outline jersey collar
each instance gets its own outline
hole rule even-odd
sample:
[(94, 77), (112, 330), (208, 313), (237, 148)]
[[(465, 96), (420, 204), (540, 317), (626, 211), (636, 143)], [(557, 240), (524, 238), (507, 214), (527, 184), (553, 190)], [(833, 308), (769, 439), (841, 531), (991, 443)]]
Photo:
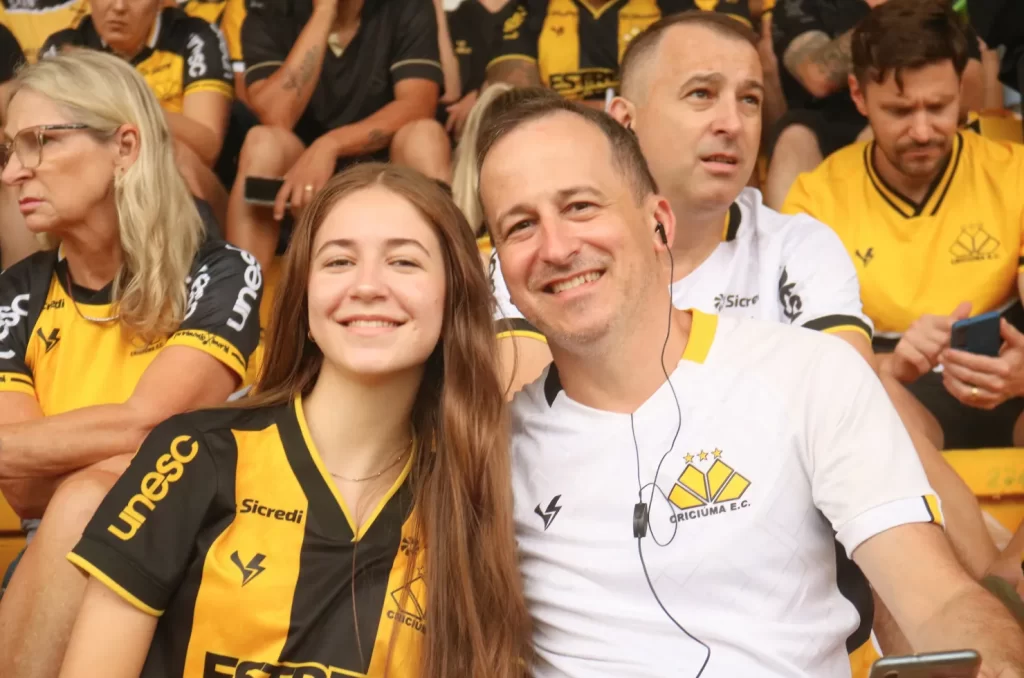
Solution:
[(100, 306), (109, 305), (112, 301), (112, 295), (113, 281), (98, 290), (92, 290), (71, 281), (71, 289), (68, 289), (68, 265), (63, 253), (63, 248), (61, 244), (57, 249), (54, 273), (62, 290), (76, 303), (92, 306)]
[(903, 195), (885, 181), (877, 171), (874, 159), (875, 141), (867, 144), (864, 151), (864, 161), (867, 174), (874, 188), (887, 204), (907, 219), (924, 215), (934, 216), (941, 207), (958, 167), (963, 148), (963, 140), (961, 134), (957, 133), (953, 141), (950, 154), (947, 158), (945, 165), (933, 181), (921, 203), (916, 203)]
[[(692, 319), (689, 337), (680, 360), (703, 364), (706, 359), (714, 340), (717, 327), (718, 316), (704, 313), (696, 309), (689, 309)], [(556, 364), (552, 363), (544, 383), (544, 390), (545, 398), (549, 406), (553, 406), (557, 395), (563, 390)]]
[(734, 201), (731, 205), (724, 221), (722, 237), (722, 242), (731, 242), (736, 238), (742, 219), (742, 213), (738, 204)]

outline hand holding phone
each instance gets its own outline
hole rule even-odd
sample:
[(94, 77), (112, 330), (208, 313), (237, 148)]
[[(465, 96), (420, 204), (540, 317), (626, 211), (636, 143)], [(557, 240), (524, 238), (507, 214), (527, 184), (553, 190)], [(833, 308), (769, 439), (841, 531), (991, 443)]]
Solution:
[(284, 183), (284, 179), (280, 178), (246, 177), (244, 188), (244, 196), (246, 203), (256, 205), (273, 207), (279, 192)]
[(975, 650), (958, 651), (930, 653), (908, 656), (883, 657), (872, 666), (869, 678), (977, 678), (981, 665), (981, 658)]
[(1002, 343), (1000, 320), (1002, 315), (1000, 311), (993, 311), (975, 317), (957, 321), (953, 324), (950, 344), (952, 348), (966, 351), (974, 354), (992, 356), (998, 356)]

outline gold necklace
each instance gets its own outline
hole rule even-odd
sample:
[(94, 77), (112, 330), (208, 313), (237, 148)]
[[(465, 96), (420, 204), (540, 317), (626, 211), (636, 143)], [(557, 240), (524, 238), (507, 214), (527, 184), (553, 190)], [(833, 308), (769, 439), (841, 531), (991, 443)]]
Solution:
[(405, 457), (405, 451), (403, 451), (391, 462), (385, 467), (376, 473), (362, 478), (350, 478), (329, 470), (330, 475), (341, 480), (349, 482), (358, 483), (363, 482), (377, 478), (400, 462)]
[(109, 317), (99, 318), (86, 315), (80, 309), (74, 297), (69, 265), (67, 265), (66, 275), (67, 291), (70, 300), (72, 304), (79, 316), (88, 321), (95, 323), (99, 323), (103, 324), (115, 321), (119, 319), (119, 313)]

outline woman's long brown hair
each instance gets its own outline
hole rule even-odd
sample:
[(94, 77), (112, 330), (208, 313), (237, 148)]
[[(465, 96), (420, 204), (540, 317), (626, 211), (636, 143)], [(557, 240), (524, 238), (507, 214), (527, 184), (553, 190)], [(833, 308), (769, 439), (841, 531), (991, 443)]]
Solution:
[(522, 590), (515, 546), (505, 393), (500, 384), (490, 288), (480, 264), (476, 243), (462, 213), (439, 185), (412, 170), (376, 163), (358, 165), (332, 178), (303, 213), (291, 238), (267, 333), (265, 360), (248, 407), (281, 404), (312, 391), (324, 356), (306, 336), (309, 329), (307, 295), (314, 237), (336, 203), (354, 192), (374, 186), (383, 187), (413, 205), (434, 228), (444, 255), (447, 288), (440, 342), (428, 361), (412, 413), (418, 447), (410, 477), (426, 548), (427, 631), (422, 659), (422, 678), (517, 678), (526, 675), (530, 661), (530, 625)]

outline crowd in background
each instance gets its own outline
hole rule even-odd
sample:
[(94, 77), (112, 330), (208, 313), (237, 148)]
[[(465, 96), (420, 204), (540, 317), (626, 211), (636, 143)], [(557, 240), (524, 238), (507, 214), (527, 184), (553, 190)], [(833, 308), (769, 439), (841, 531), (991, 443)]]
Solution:
[[(0, 593), (0, 676), (92, 675), (84, 666), (122, 650), (81, 629), (124, 624), (129, 658), (116, 666), (132, 675), (247, 675), (245, 656), (198, 655), (195, 644), (218, 601), (196, 593), (212, 576), (195, 553), (215, 553), (236, 509), (266, 517), (267, 532), (233, 537), (252, 549), (221, 553), (242, 580), (288, 576), (294, 599), (269, 605), (260, 631), (294, 655), (330, 624), (352, 625), (359, 649), (332, 666), (370, 676), (427, 666), (432, 675), (512, 675), (533, 651), (556, 676), (558, 661), (525, 643), (527, 611), (513, 604), (506, 619), (463, 628), (458, 620), (517, 593), (508, 525), (482, 518), (508, 497), (500, 484), (522, 472), (515, 460), (490, 467), (476, 425), (505, 434), (500, 402), (469, 402), (494, 366), (509, 398), (532, 381), (551, 407), (560, 389), (558, 369), (569, 353), (516, 252), (549, 213), (503, 199), (548, 168), (512, 169), (547, 150), (516, 127), (567, 110), (602, 129), (620, 175), (662, 201), (653, 211), (671, 262), (666, 287), (674, 308), (700, 312), (790, 325), (838, 337), (862, 358), (898, 417), (897, 423), (924, 476), (895, 463), (892, 476), (931, 490), (894, 522), (943, 522), (957, 566), (988, 588), (1024, 623), (1024, 537), (986, 517), (941, 450), (1024, 447), (1024, 123), (1024, 4), (1006, 0), (464, 0), (1, 0), (0, 91), (5, 132), (0, 217), (0, 492), (22, 520), (29, 546), (7, 572)], [(363, 224), (382, 220), (374, 251), (386, 269), (409, 269), (392, 315), (346, 317), (368, 333), (429, 317), (408, 357), (422, 371), (388, 397), (397, 413), (386, 431), (353, 417), (401, 453), (377, 476), (371, 463), (331, 471), (323, 435), (349, 436), (330, 422), (325, 374), (348, 359), (331, 353), (325, 318), (338, 313), (322, 280), (366, 254), (363, 235), (331, 216), (341, 203)], [(861, 541), (836, 528), (827, 540), (843, 596), (856, 605), (860, 626), (845, 639), (849, 653), (901, 652), (948, 640), (914, 627), (904, 608), (886, 599), (877, 564), (850, 557)], [(346, 567), (382, 578), (361, 622), (314, 606), (319, 591), (333, 586), (315, 548), (367, 543), (346, 551)], [(385, 638), (384, 611), (397, 627), (423, 625), (422, 592), (408, 573), (451, 567), (452, 579), (430, 583), (451, 599), (428, 624), (448, 635), (424, 648)], [(416, 549), (418, 534), (403, 521), (388, 535), (370, 529), (394, 496), (406, 502), (455, 564)], [(481, 408), (467, 423), (420, 392), (420, 378)], [(292, 544), (305, 511), (307, 525), (289, 566), (262, 561), (260, 539)], [(528, 514), (547, 532), (562, 507), (530, 484)], [(956, 322), (993, 314), (986, 352), (956, 334)], [(740, 474), (674, 502), (678, 509), (714, 506)], [(608, 196), (572, 197), (553, 213), (585, 222)], [(750, 64), (687, 24), (690, 9), (708, 13), (699, 29), (752, 48)], [(444, 438), (461, 457), (450, 466), (420, 467), (431, 442)], [(340, 498), (342, 533), (307, 521), (333, 495)], [(314, 498), (308, 478), (318, 473), (355, 485)], [(248, 415), (173, 418), (232, 400)], [(486, 155), (512, 139), (523, 145), (519, 154), (506, 150), (486, 189)], [(441, 536), (446, 522), (483, 531), (479, 545)], [(189, 502), (167, 492), (189, 463), (204, 470), (187, 476)], [(551, 643), (558, 614), (529, 610)], [(382, 501), (363, 526), (344, 506)], [(256, 663), (266, 675), (336, 675), (312, 666), (307, 674)], [(178, 523), (156, 518), (155, 507), (170, 495)], [(155, 536), (132, 542), (152, 511)], [(445, 262), (446, 284), (432, 277), (431, 257)], [(282, 488), (256, 501), (252, 488), (279, 482)], [(599, 278), (550, 283), (555, 294)], [(553, 258), (563, 241), (551, 235), (540, 256)], [(558, 577), (560, 570), (523, 568), (528, 577)], [(465, 355), (473, 369), (457, 373), (451, 355)], [(712, 484), (713, 466), (686, 466)], [(484, 658), (444, 663), (467, 648)], [(197, 458), (189, 439), (214, 441)], [(304, 604), (317, 611), (297, 621), (289, 615)], [(552, 123), (553, 140), (575, 134)], [(361, 492), (392, 473), (394, 484)], [(117, 609), (107, 586), (131, 604)], [(372, 280), (350, 294), (373, 296)], [(484, 273), (490, 298), (476, 298)]]

